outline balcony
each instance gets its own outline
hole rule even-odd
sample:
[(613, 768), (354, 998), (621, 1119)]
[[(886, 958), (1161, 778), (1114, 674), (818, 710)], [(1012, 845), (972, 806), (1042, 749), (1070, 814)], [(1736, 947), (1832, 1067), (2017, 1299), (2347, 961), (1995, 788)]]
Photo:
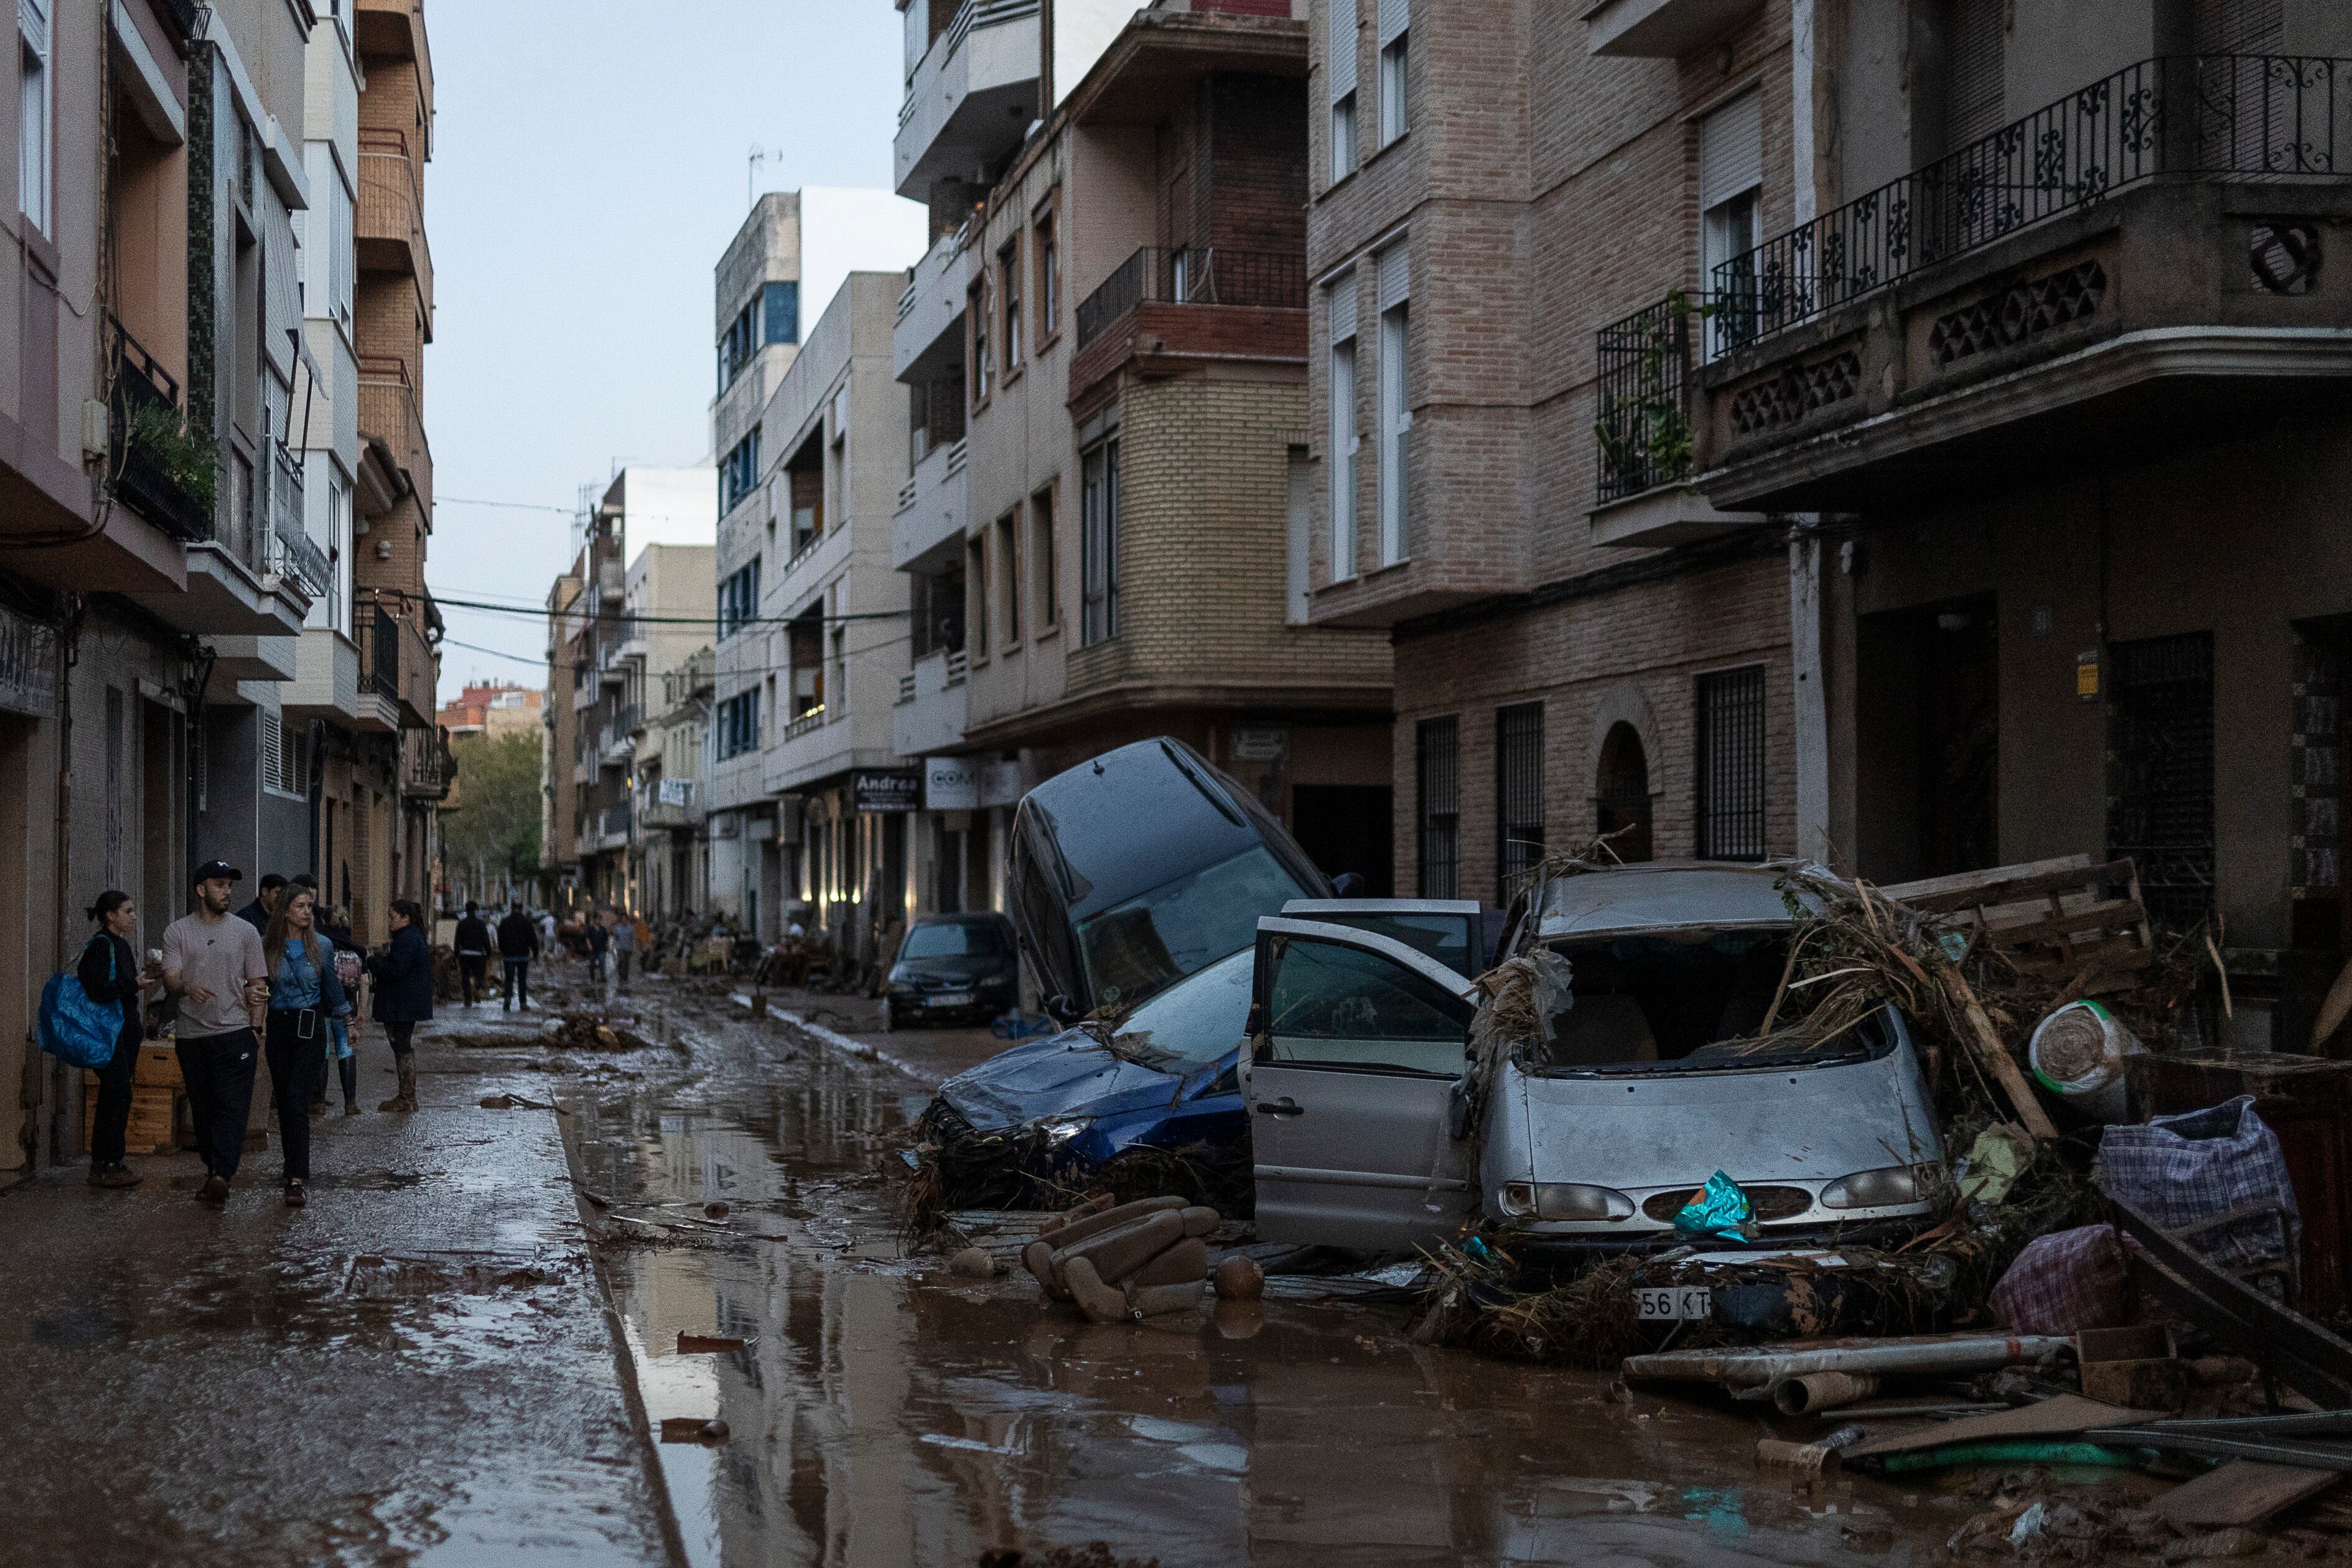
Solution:
[(2352, 61), (2301, 57), (2165, 57), (2136, 64), (1716, 268), (1711, 335), (1720, 353), (1699, 374), (1702, 400), (1694, 418), (1698, 486), (1718, 508), (1846, 510), (2080, 469), (2088, 452), (2105, 460), (2172, 448), (2268, 418), (2352, 376), (2352, 346), (2341, 331), (2352, 289), (2316, 266), (2320, 236), (2352, 213)]
[(1069, 395), (1074, 400), (1131, 359), (1163, 363), (1193, 354), (1303, 363), (1307, 335), (1306, 266), (1303, 254), (1145, 247), (1135, 251), (1079, 304), (1075, 318), (1076, 353), (1071, 364)]
[(305, 519), (303, 470), (298, 458), (284, 447), (274, 444), (268, 469), (271, 477), (271, 529), (263, 541), (267, 573), (294, 584), (309, 600), (324, 596), (333, 584), (333, 572), (326, 551), (309, 537)]
[(363, 128), (359, 132), (360, 174), (354, 232), (357, 267), (362, 270), (408, 275), (415, 279), (429, 337), (434, 303), (433, 268), (422, 213), (421, 174), (407, 131)]
[(1690, 483), (1695, 448), (1691, 405), (1693, 323), (1705, 324), (1714, 315), (1705, 300), (1678, 292), (1599, 331), (1596, 345), (1596, 496), (1591, 518), (1592, 543), (1617, 546), (1661, 546), (1694, 542), (1765, 521), (1762, 515), (1717, 512)]
[(1719, 39), (1761, 10), (1761, 0), (1598, 0), (1583, 12), (1590, 54), (1622, 58), (1678, 58)]
[(434, 480), (432, 458), (424, 426), (417, 390), (404, 361), (394, 356), (365, 355), (359, 356), (358, 424), (362, 441), (383, 440), (397, 468), (416, 495), (428, 521), (431, 517)]
[(948, 547), (961, 551), (966, 508), (968, 446), (961, 439), (932, 449), (915, 468), (892, 521), (891, 563), (894, 570), (903, 571), (926, 561)]
[(403, 738), (403, 756), (400, 781), (401, 794), (410, 799), (446, 800), (455, 781), (457, 772), (445, 729), (438, 727), (410, 730)]
[(625, 849), (631, 841), (634, 816), (632, 806), (626, 802), (603, 809), (596, 818), (593, 843), (593, 852), (609, 852)]
[(898, 699), (892, 714), (892, 750), (900, 757), (915, 757), (950, 750), (961, 744), (967, 714), (966, 652), (940, 652), (917, 662), (912, 670), (900, 678)]
[(363, 697), (373, 698), (392, 708), (394, 727), (408, 729), (432, 728), (436, 722), (437, 658), (423, 629), (421, 611), (382, 600), (363, 608), (360, 686)]
[(217, 458), (185, 429), (178, 384), (115, 319), (109, 315), (115, 390), (110, 408), (115, 498), (175, 539), (192, 543), (210, 538), (217, 477)]
[(698, 792), (695, 780), (664, 779), (657, 782), (654, 797), (648, 799), (642, 811), (640, 820), (643, 827), (648, 831), (690, 831), (699, 828), (703, 822), (703, 812), (697, 799)]
[(902, 295), (893, 333), (893, 377), (909, 382), (940, 379), (949, 366), (961, 362), (964, 352), (964, 324), (970, 290), (979, 258), (971, 242), (978, 228), (977, 217), (968, 217), (961, 227), (940, 237), (917, 263), (908, 290)]
[(359, 716), (360, 653), (357, 646), (341, 633), (328, 627), (309, 627), (302, 632), (297, 643), (296, 669), (292, 683), (281, 692), (281, 705), (286, 718), (298, 721), (318, 720), (349, 728)]
[(918, 201), (927, 199), (932, 182), (945, 176), (964, 177), (1017, 146), (1036, 112), (1040, 37), (1038, 0), (963, 0), (949, 27), (933, 40), (908, 82), (894, 144), (895, 188), (899, 195)]

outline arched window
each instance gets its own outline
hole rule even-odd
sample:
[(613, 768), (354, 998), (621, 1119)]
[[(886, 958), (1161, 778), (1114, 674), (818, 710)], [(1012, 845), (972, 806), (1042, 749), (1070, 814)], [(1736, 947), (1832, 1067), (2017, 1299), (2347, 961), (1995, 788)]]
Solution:
[(1596, 775), (1597, 831), (1603, 836), (1631, 828), (1609, 844), (1617, 856), (1624, 861), (1646, 861), (1653, 858), (1652, 805), (1646, 760), (1641, 739), (1632, 724), (1621, 721), (1612, 726), (1604, 739)]

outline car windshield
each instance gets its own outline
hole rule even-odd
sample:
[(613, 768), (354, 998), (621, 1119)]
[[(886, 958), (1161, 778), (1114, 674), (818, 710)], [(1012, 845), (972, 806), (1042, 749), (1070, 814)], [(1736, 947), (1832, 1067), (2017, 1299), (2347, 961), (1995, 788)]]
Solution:
[(1887, 1048), (1888, 1037), (1881, 1027), (1853, 1029), (1822, 1040), (1755, 1038), (1780, 984), (1788, 954), (1788, 931), (1748, 928), (1622, 937), (1559, 947), (1572, 970), (1573, 1005), (1552, 1018), (1553, 1039), (1528, 1053), (1527, 1067), (1550, 1076), (1781, 1068), (1857, 1059)]
[(1252, 994), (1255, 950), (1247, 947), (1161, 992), (1136, 1009), (1119, 1026), (1110, 1044), (1117, 1053), (1152, 1067), (1197, 1066), (1212, 1062), (1238, 1046), (1245, 1030)]
[(946, 921), (919, 925), (908, 931), (898, 954), (903, 959), (925, 959), (971, 956), (996, 957), (1006, 951), (1005, 936), (993, 921)]
[(1258, 917), (1279, 910), (1286, 900), (1312, 895), (1262, 846), (1171, 881), (1077, 923), (1081, 950), (1094, 995), (1114, 1010), (1156, 994), (1174, 981), (1253, 944)]

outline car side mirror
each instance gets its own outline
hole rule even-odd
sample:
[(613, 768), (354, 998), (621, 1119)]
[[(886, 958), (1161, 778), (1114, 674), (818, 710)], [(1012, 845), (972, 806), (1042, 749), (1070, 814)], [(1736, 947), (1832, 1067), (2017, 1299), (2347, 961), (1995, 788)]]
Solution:
[(1077, 1016), (1071, 999), (1065, 994), (1057, 994), (1045, 999), (1043, 1005), (1045, 1012), (1058, 1025), (1066, 1027), (1075, 1023)]

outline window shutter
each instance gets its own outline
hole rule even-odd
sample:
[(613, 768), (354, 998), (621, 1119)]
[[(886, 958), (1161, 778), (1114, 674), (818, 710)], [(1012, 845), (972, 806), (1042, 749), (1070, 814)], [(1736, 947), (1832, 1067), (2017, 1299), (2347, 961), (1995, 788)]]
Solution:
[(1329, 341), (1336, 344), (1353, 337), (1357, 331), (1357, 275), (1352, 267), (1328, 286)]
[(2003, 91), (2004, 0), (1951, 0), (1948, 14), (1946, 153), (1954, 153), (1999, 129), (2004, 120)]
[(1704, 212), (1761, 184), (1761, 93), (1752, 91), (1711, 113), (1702, 121), (1700, 140), (1700, 208)]
[(1377, 258), (1379, 308), (1384, 311), (1406, 300), (1410, 295), (1410, 272), (1408, 248), (1404, 241), (1399, 240)]
[(263, 783), (274, 789), (283, 789), (281, 764), (282, 721), (273, 716), (263, 715), (259, 724), (260, 755), (259, 773)]
[(1358, 9), (1360, 0), (1330, 0), (1327, 19), (1328, 31), (1329, 100), (1337, 104), (1357, 89)]
[(2284, 54), (2283, 8), (2280, 0), (2198, 0), (2193, 20), (2195, 52), (2200, 55), (2236, 53), (2252, 54)]
[(1379, 0), (1379, 44), (1384, 49), (1407, 30), (1409, 19), (1409, 0)]

